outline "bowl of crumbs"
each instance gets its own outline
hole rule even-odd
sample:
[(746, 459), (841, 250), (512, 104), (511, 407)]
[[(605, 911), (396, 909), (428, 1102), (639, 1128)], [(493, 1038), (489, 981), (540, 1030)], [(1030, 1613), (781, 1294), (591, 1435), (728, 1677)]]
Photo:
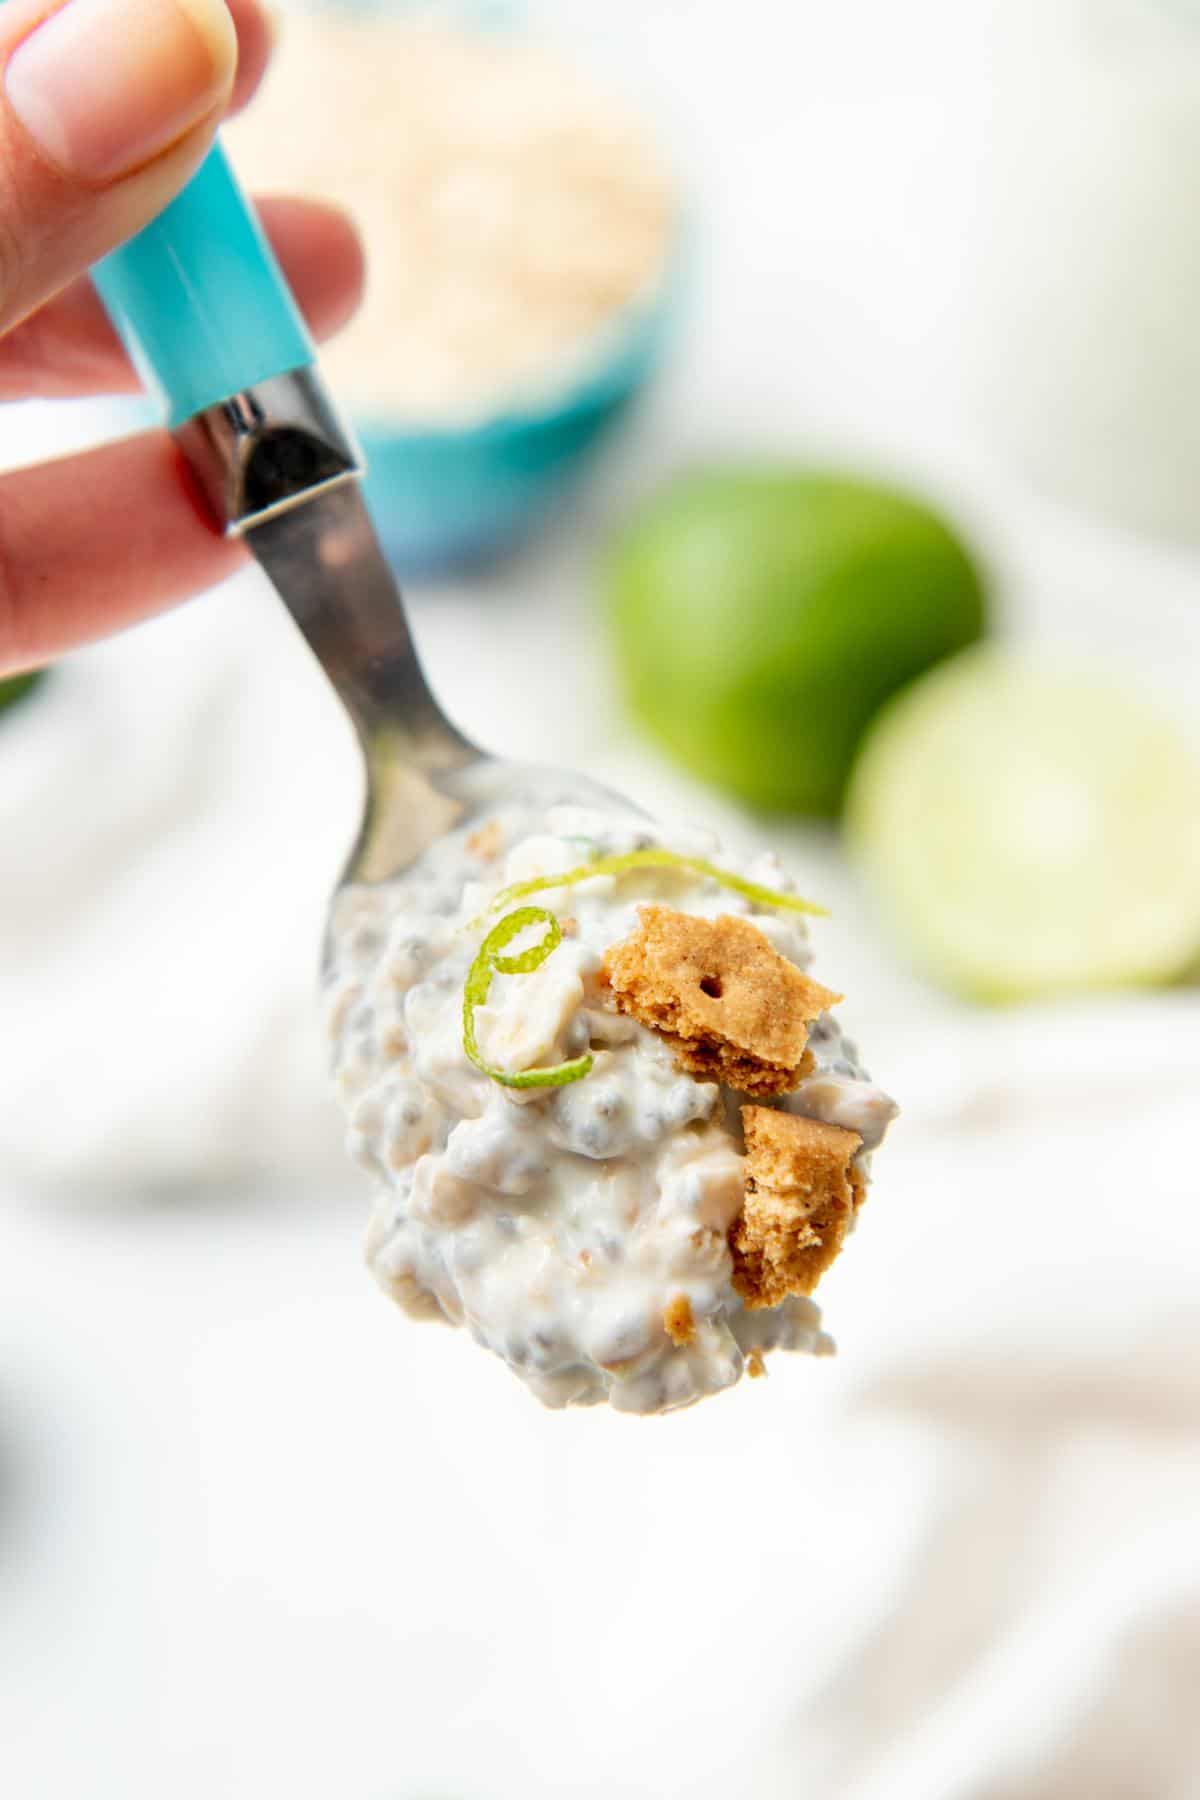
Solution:
[(491, 29), (444, 11), (366, 10), (356, 7), (287, 14), (271, 77), (254, 106), (227, 128), (228, 144), (241, 176), (253, 189), (309, 192), (341, 204), (354, 216), (368, 249), (368, 287), (359, 316), (322, 357), (330, 382), (349, 412), (368, 461), (367, 494), (386, 549), (402, 575), (448, 574), (507, 550), (550, 513), (657, 365), (671, 319), (680, 237), (676, 189), (653, 137), (619, 100), (579, 72), (561, 52), (516, 29)]

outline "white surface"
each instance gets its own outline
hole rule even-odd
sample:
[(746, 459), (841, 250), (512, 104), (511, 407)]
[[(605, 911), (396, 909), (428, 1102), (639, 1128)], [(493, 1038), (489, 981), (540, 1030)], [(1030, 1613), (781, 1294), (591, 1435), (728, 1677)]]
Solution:
[[(547, 1417), (466, 1341), (407, 1324), (375, 1294), (358, 1260), (366, 1191), (336, 1157), (305, 1012), (317, 921), (344, 844), (356, 774), (340, 721), (270, 597), (251, 578), (78, 663), (60, 685), (69, 735), (36, 749), (12, 720), (0, 743), (6, 1204), (0, 1211), (0, 1733), (6, 1791), (36, 1799), (512, 1800), (567, 1794), (838, 1800), (1196, 1800), (1200, 1596), (1195, 1130), (1200, 1004), (1192, 993), (1039, 1014), (979, 1016), (915, 984), (889, 950), (822, 834), (777, 833), (803, 882), (836, 908), (819, 953), (879, 1077), (906, 1102), (856, 1241), (823, 1290), (841, 1357), (794, 1365), (675, 1421)], [(502, 750), (573, 761), (749, 842), (754, 826), (678, 781), (627, 738), (606, 688), (589, 595), (595, 547), (625, 502), (686, 452), (769, 443), (898, 466), (952, 503), (994, 563), (1007, 627), (1073, 653), (1112, 657), (1183, 698), (1200, 678), (1197, 563), (1032, 502), (969, 431), (954, 379), (954, 283), (990, 14), (983, 5), (799, 4), (561, 0), (557, 16), (652, 97), (691, 174), (706, 245), (691, 322), (673, 370), (576, 512), (519, 563), (475, 587), (414, 596), (418, 635), (449, 708)], [(75, 414), (20, 414), (9, 441), (27, 455), (84, 429)], [(277, 1184), (248, 1187), (265, 1142)], [(35, 1159), (60, 1191), (33, 1191)]]

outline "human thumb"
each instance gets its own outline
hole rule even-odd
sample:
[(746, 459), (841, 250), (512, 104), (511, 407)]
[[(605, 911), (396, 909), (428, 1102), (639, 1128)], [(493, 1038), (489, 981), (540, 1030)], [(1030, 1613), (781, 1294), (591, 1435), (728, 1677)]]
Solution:
[(3, 69), (3, 96), (0, 102), (0, 332), (5, 331), (160, 211), (203, 159), (230, 94), (237, 61), (236, 33), (224, 0), (68, 0), (54, 8), (42, 0), (13, 0), (0, 7), (0, 65)]

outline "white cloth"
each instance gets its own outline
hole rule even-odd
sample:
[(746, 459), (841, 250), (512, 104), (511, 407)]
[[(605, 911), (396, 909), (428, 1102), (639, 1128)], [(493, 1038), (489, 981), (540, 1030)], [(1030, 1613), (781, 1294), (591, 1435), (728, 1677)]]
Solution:
[(336, 1168), (337, 1133), (323, 1078), (323, 1054), (313, 1006), (323, 911), (351, 837), (358, 794), (354, 747), (340, 712), (266, 585), (248, 574), (188, 610), (68, 660), (22, 708), (0, 722), (0, 836), (4, 873), (0, 912), (0, 992), (9, 1026), (0, 1038), (0, 1165), (37, 1181), (87, 1191), (214, 1181), (252, 1170), (296, 1174), (316, 1164)]
[[(1117, 1051), (1087, 1104), (1044, 1068), (1027, 1084), (1006, 1063), (984, 1106), (899, 1121), (858, 1232), (821, 1293), (840, 1348), (833, 1362), (777, 1359), (768, 1378), (664, 1422), (545, 1414), (463, 1335), (407, 1322), (371, 1286), (357, 1254), (362, 1204), (316, 1205), (297, 1189), (273, 1203), (231, 1188), (201, 1206), (80, 1214), (51, 1207), (0, 1210), (0, 1437), (10, 1475), (0, 1516), (0, 1739), (12, 1788), (43, 1800), (243, 1797), (284, 1791), (295, 1800), (656, 1796), (773, 1800), (1196, 1800), (1200, 1596), (1195, 1108), (1190, 1079), (1152, 1094), (1121, 1082), (1148, 1043), (1104, 1011), (1091, 1024)], [(1176, 1046), (1196, 1066), (1195, 1020)]]
[[(774, 832), (805, 885), (835, 908), (818, 950), (875, 1073), (904, 1103), (858, 1234), (822, 1289), (838, 1360), (776, 1363), (769, 1380), (654, 1427), (545, 1416), (464, 1338), (406, 1322), (373, 1292), (356, 1250), (366, 1186), (341, 1159), (311, 1002), (321, 916), (359, 797), (351, 738), (280, 608), (252, 575), (172, 619), (79, 658), (0, 735), (0, 826), (6, 851), (0, 986), (6, 996), (0, 1165), (39, 1201), (0, 1210), (0, 1447), (35, 1495), (8, 1560), (0, 1505), (0, 1737), (20, 1791), (67, 1800), (90, 1770), (121, 1800), (355, 1796), (695, 1795), (713, 1800), (1196, 1800), (1192, 1691), (1200, 1648), (1196, 1106), (1200, 1005), (1189, 993), (990, 1014), (959, 1006), (903, 973), (822, 833)], [(487, 723), (521, 753), (544, 731), (592, 770), (749, 841), (759, 829), (610, 735), (603, 706), (569, 720), (590, 636), (565, 626), (554, 572), (519, 597), (447, 595), (418, 608), (420, 636), (458, 717), (487, 719), (492, 682), (516, 695), (531, 645), (560, 673), (540, 719), (493, 711)], [(167, 1188), (174, 1204), (150, 1214), (110, 1202)], [(88, 1224), (45, 1190), (107, 1201)], [(71, 1692), (72, 1733), (59, 1731), (51, 1695)], [(90, 1577), (55, 1596), (81, 1557)]]

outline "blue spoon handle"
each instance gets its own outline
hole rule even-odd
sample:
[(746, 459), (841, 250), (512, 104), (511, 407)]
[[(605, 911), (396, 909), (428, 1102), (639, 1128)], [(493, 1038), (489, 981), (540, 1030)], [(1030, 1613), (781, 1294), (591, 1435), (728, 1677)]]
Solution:
[(100, 262), (91, 272), (100, 296), (147, 386), (163, 398), (172, 429), (209, 407), (273, 377), (309, 366), (316, 358), (311, 339), (259, 223), (218, 144), (185, 189), (138, 236)]

